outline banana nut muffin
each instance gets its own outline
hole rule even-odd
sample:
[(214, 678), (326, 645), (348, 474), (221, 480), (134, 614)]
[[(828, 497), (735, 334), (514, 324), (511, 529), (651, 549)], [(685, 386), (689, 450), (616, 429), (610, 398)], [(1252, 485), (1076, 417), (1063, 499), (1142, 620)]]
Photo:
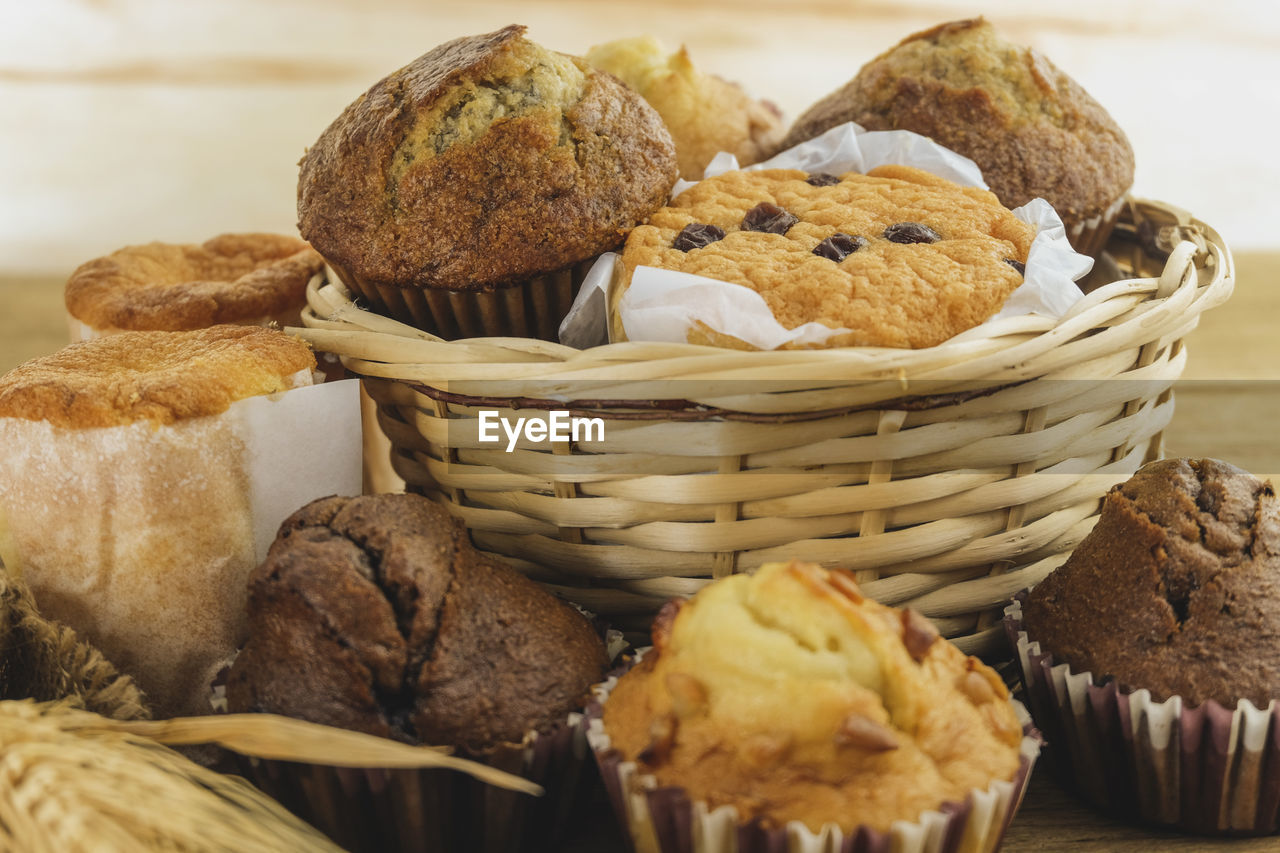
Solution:
[(667, 56), (658, 41), (652, 37), (618, 39), (590, 49), (585, 58), (592, 65), (617, 76), (643, 96), (661, 115), (675, 143), (681, 177), (690, 180), (701, 180), (706, 165), (721, 151), (732, 153), (743, 167), (772, 156), (783, 133), (780, 110), (771, 102), (754, 99), (737, 84), (695, 68), (685, 47)]
[(1078, 672), (1090, 671), (1097, 680), (1112, 678), (1129, 689), (1148, 689), (1157, 701), (1178, 695), (1190, 706), (1212, 699), (1231, 709), (1243, 698), (1262, 708), (1280, 695), (1280, 506), (1271, 485), (1234, 466), (1214, 459), (1171, 459), (1150, 463), (1107, 494), (1099, 521), (1066, 562), (1030, 592), (1024, 607), (1024, 626), (1031, 640)]
[[(611, 75), (594, 70), (584, 60), (547, 50), (523, 38), (524, 27), (515, 25), (487, 34), (444, 43), (382, 80), (343, 111), (302, 159), (298, 195), (299, 229), (350, 286), (375, 306), (448, 336), (475, 333), (524, 333), (536, 312), (540, 329), (554, 328), (561, 316), (541, 317), (568, 307), (572, 287), (539, 278), (562, 274), (620, 244), (626, 231), (664, 203), (678, 173), (673, 143), (660, 117), (641, 97)], [(542, 289), (534, 294), (501, 295), (501, 290), (538, 280)], [(493, 298), (479, 301), (465, 298), (484, 294)], [(536, 301), (554, 301), (549, 310)]]
[[(726, 172), (689, 188), (630, 234), (620, 262), (620, 281), (613, 293), (613, 333), (619, 339), (628, 334), (619, 310), (638, 267), (658, 267), (746, 286), (760, 294), (780, 325), (790, 330), (809, 322), (851, 331), (829, 338), (823, 346), (928, 347), (987, 320), (1023, 281), (1023, 270), (1035, 229), (1004, 208), (990, 192), (957, 184), (909, 166), (882, 166), (865, 175), (852, 172), (837, 176), (782, 169)], [(690, 342), (751, 349), (727, 328), (713, 329), (699, 321), (687, 334)]]
[(1016, 775), (1022, 732), (1004, 684), (992, 670), (939, 637), (929, 621), (916, 612), (894, 610), (863, 598), (849, 573), (794, 561), (764, 565), (752, 575), (735, 575), (710, 584), (685, 603), (668, 605), (654, 622), (652, 650), (618, 682), (603, 704), (603, 726), (615, 749), (663, 785), (678, 786), (711, 809), (728, 804), (737, 807), (740, 822), (760, 821), (776, 827), (797, 819), (814, 831), (832, 821), (848, 832), (861, 824), (885, 831), (895, 820), (915, 821), (921, 813)]
[(607, 660), (602, 641), (582, 614), (507, 566), (474, 550), (463, 527), (444, 509), (419, 495), (400, 494), (322, 499), (305, 506), (285, 521), (265, 560), (249, 580), (249, 639), (228, 673), (227, 696), (232, 712), (271, 712), (416, 743), (458, 745), (478, 752), (499, 743), (519, 743), (530, 730), (546, 731), (583, 706), (589, 687), (602, 677)]
[(813, 105), (797, 119), (783, 143), (787, 148), (850, 120), (869, 130), (910, 130), (927, 136), (976, 162), (992, 191), (1011, 209), (1040, 196), (1050, 202), (1061, 216), (1076, 251), (1094, 255), (1100, 249), (1134, 177), (1134, 155), (1128, 139), (1110, 115), (1075, 81), (1034, 50), (1003, 40), (988, 21), (981, 18), (946, 23), (915, 34), (866, 64), (850, 82)]
[(304, 242), (294, 237), (271, 233), (222, 234), (201, 244), (169, 244), (157, 242), (123, 248), (83, 264), (72, 275), (65, 286), (65, 302), (76, 340), (119, 331), (185, 331), (226, 323), (299, 325), (307, 282), (323, 268), (322, 258)]

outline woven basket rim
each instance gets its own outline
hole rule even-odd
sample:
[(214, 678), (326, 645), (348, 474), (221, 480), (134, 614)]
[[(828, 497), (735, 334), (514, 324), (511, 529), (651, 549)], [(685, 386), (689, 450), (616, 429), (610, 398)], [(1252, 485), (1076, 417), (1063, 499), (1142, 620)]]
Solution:
[[(308, 285), (308, 307), (303, 313), (304, 328), (288, 329), (322, 349), (352, 360), (348, 367), (358, 374), (428, 383), (435, 378), (457, 381), (495, 379), (521, 381), (554, 377), (558, 381), (630, 381), (679, 378), (797, 379), (811, 375), (819, 388), (834, 371), (840, 374), (839, 384), (860, 381), (902, 382), (908, 379), (954, 379), (958, 371), (987, 380), (1019, 381), (1018, 364), (1078, 338), (1140, 319), (1143, 333), (1153, 338), (1168, 333), (1144, 316), (1157, 302), (1179, 303), (1161, 319), (1166, 327), (1220, 304), (1230, 296), (1234, 279), (1233, 261), (1226, 244), (1214, 229), (1174, 205), (1152, 200), (1129, 199), (1113, 238), (1138, 244), (1148, 253), (1168, 254), (1160, 276), (1126, 278), (1103, 286), (1084, 296), (1058, 321), (1030, 314), (985, 324), (932, 347), (917, 349), (862, 347), (760, 351), (742, 351), (688, 343), (616, 342), (583, 349), (531, 338), (490, 337), (443, 340), (431, 334), (360, 308), (336, 276), (316, 275)], [(1137, 208), (1149, 219), (1165, 220), (1179, 239), (1175, 243), (1132, 226)], [(402, 369), (411, 366), (427, 367), (420, 377)], [(966, 366), (996, 369), (963, 371)]]

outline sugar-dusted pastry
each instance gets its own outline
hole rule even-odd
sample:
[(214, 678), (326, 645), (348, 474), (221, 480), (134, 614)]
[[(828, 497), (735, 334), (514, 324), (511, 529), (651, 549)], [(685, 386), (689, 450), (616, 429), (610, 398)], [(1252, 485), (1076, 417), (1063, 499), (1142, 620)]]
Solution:
[(222, 234), (201, 244), (151, 243), (126, 247), (77, 267), (65, 286), (65, 299), (74, 341), (119, 331), (186, 331), (218, 324), (299, 325), (308, 280), (322, 269), (323, 261), (317, 253), (296, 237), (260, 233)]
[(125, 332), (76, 344), (24, 364), (0, 378), (0, 515), (6, 526), (4, 565), (27, 581), (43, 615), (69, 625), (138, 683), (160, 716), (207, 711), (208, 686), (217, 668), (243, 640), (245, 581), (256, 562), (253, 512), (243, 434), (227, 412), (238, 401), (310, 384), (315, 361), (306, 342), (281, 332), (254, 326), (217, 326), (193, 332)]
[(896, 821), (916, 821), (922, 813), (1017, 775), (1020, 764), (1021, 728), (1003, 682), (989, 667), (940, 638), (930, 622), (917, 612), (893, 610), (863, 598), (849, 573), (794, 561), (764, 565), (751, 575), (739, 574), (711, 583), (690, 600), (664, 608), (653, 625), (654, 648), (622, 676), (604, 701), (602, 730), (624, 761), (635, 762), (640, 773), (653, 775), (658, 787), (675, 786), (710, 810), (731, 804), (740, 823), (779, 827), (796, 820), (816, 832), (829, 823), (848, 833), (862, 826), (885, 832)]
[(681, 176), (688, 180), (700, 180), (707, 165), (719, 152), (732, 153), (743, 167), (765, 159), (774, 153), (782, 136), (781, 113), (773, 103), (752, 98), (740, 85), (701, 71), (694, 66), (685, 47), (669, 55), (654, 37), (636, 37), (616, 40), (591, 48), (584, 58), (595, 67), (614, 74), (642, 95), (660, 114), (675, 143)]
[[(826, 339), (825, 346), (928, 347), (989, 319), (1020, 284), (1035, 228), (1019, 220), (989, 192), (957, 184), (909, 166), (882, 166), (866, 174), (829, 175), (782, 169), (726, 172), (690, 187), (628, 236), (612, 298), (614, 339), (630, 338), (620, 306), (639, 268), (652, 267), (697, 275), (750, 288), (761, 296), (776, 321), (787, 330), (812, 322), (840, 332)], [(715, 328), (697, 319), (686, 336), (690, 342), (742, 348), (752, 347), (734, 334), (732, 316)]]

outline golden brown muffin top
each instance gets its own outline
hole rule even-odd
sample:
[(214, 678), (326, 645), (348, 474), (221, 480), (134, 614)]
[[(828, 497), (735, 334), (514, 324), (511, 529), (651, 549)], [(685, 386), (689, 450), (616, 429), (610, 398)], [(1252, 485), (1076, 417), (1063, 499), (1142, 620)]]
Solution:
[(1030, 593), (1024, 609), (1025, 630), (1057, 661), (1101, 680), (1112, 677), (1127, 689), (1148, 689), (1158, 702), (1178, 694), (1191, 706), (1212, 699), (1231, 709), (1243, 698), (1262, 708), (1280, 696), (1280, 504), (1271, 485), (1230, 464), (1211, 459), (1168, 459), (1150, 463), (1108, 493), (1097, 525), (1064, 563)]
[(251, 321), (301, 309), (304, 304), (306, 284), (324, 265), (319, 255), (298, 238), (272, 234), (222, 234), (199, 245), (154, 243), (126, 247), (81, 265), (67, 282), (64, 300), (71, 316), (95, 328), (146, 331), (190, 330), (217, 324)]
[[(825, 346), (927, 347), (987, 320), (1019, 284), (1035, 228), (1016, 219), (990, 192), (958, 185), (915, 168), (885, 165), (865, 175), (815, 176), (796, 170), (733, 171), (702, 181), (684, 192), (629, 235), (622, 257), (622, 285), (614, 290), (615, 309), (637, 266), (659, 267), (743, 285), (759, 292), (781, 325), (789, 330), (809, 321), (852, 331), (829, 339)], [(701, 326), (690, 333), (689, 341), (742, 348), (747, 345), (728, 334)], [(903, 222), (927, 226), (939, 238), (934, 242), (901, 242), (910, 236), (885, 236)], [(723, 238), (690, 249), (682, 230), (712, 224), (724, 232)], [(833, 246), (839, 235), (862, 241), (859, 248), (842, 255), (853, 243)], [(752, 212), (762, 203), (782, 209), (780, 215)]]
[(796, 122), (782, 144), (787, 147), (803, 142), (838, 124), (853, 120), (868, 130), (912, 130), (974, 160), (992, 190), (1007, 207), (1017, 207), (1038, 196), (1052, 203), (1068, 227), (1102, 213), (1128, 190), (1134, 179), (1134, 156), (1126, 136), (1110, 116), (1079, 84), (1034, 50), (1005, 41), (984, 18), (950, 22), (912, 35), (865, 65), (848, 84), (814, 104)]
[(783, 133), (780, 110), (772, 103), (752, 98), (741, 86), (695, 68), (685, 47), (667, 56), (658, 41), (650, 36), (615, 40), (592, 48), (585, 57), (593, 66), (617, 76), (643, 96), (660, 114), (675, 143), (681, 176), (689, 180), (700, 180), (708, 163), (721, 151), (733, 153), (742, 167), (767, 159), (776, 149)]
[(381, 81), (343, 111), (302, 159), (298, 203), (300, 232), (334, 265), (370, 284), (484, 291), (561, 269), (617, 246), (627, 230), (664, 202), (677, 175), (674, 147), (660, 117), (643, 99), (612, 76), (595, 71), (581, 59), (549, 51), (523, 38), (524, 27), (513, 25), (495, 32), (444, 43)]
[(144, 421), (160, 424), (218, 414), (240, 399), (288, 390), (296, 373), (314, 369), (316, 363), (309, 346), (299, 338), (271, 329), (253, 326), (220, 325), (201, 330), (177, 332), (126, 332), (70, 345), (53, 354), (29, 361), (0, 377), (0, 416), (47, 421), (56, 427), (77, 428), (108, 427)]
[(930, 622), (916, 612), (894, 610), (863, 598), (849, 573), (794, 561), (764, 565), (752, 575), (736, 575), (710, 584), (683, 605), (666, 607), (654, 624), (654, 648), (637, 667), (622, 676), (604, 704), (603, 729), (626, 760), (635, 760), (662, 785), (683, 786), (693, 800), (736, 807), (743, 822), (759, 819), (774, 827), (798, 819), (814, 830), (831, 821), (848, 831), (862, 823), (883, 830), (896, 820), (915, 821), (922, 812), (1014, 776), (1019, 765), (1020, 728), (1004, 684), (992, 670), (939, 637)]

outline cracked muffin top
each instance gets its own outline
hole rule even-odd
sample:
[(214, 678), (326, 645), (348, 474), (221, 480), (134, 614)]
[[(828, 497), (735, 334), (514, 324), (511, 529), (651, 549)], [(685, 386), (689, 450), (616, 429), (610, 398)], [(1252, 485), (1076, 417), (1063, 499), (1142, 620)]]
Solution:
[(1023, 611), (1027, 635), (1060, 662), (1131, 689), (1148, 689), (1157, 701), (1177, 695), (1193, 706), (1212, 699), (1231, 709), (1242, 698), (1262, 707), (1280, 695), (1280, 510), (1271, 484), (1227, 463), (1211, 459), (1170, 459), (1151, 463), (1107, 494), (1099, 521), (1066, 562), (1030, 592)]
[(892, 609), (863, 598), (849, 573), (795, 561), (763, 565), (751, 575), (735, 575), (710, 584), (685, 603), (668, 605), (653, 623), (653, 650), (619, 680), (603, 705), (603, 725), (615, 748), (664, 785), (677, 785), (712, 808), (735, 805), (742, 823), (757, 819), (776, 827), (797, 819), (816, 831), (830, 821), (849, 831), (863, 823), (885, 831), (895, 819), (916, 820), (921, 813), (1017, 773), (1021, 730), (1004, 684), (992, 670), (939, 636), (929, 621), (915, 611)]
[(1035, 50), (1004, 40), (987, 20), (978, 18), (946, 23), (912, 35), (863, 66), (848, 84), (817, 102), (796, 120), (782, 147), (797, 145), (836, 125), (852, 120), (868, 130), (909, 130), (925, 135), (976, 162), (989, 186), (1005, 205), (1013, 209), (1039, 196), (1053, 205), (1068, 228), (1103, 214), (1134, 183), (1134, 155), (1129, 140), (1107, 111), (1070, 77)]
[(664, 203), (678, 173), (674, 146), (661, 118), (641, 97), (611, 75), (593, 70), (584, 60), (547, 50), (522, 37), (525, 27), (515, 25), (484, 35), (462, 38), (443, 44), (377, 83), (351, 105), (324, 131), (302, 160), (298, 193), (299, 228), (303, 236), (338, 270), (373, 285), (486, 291), (567, 267), (618, 246), (627, 230)]
[(519, 743), (531, 730), (546, 731), (583, 706), (589, 687), (602, 677), (607, 661), (603, 643), (584, 616), (509, 567), (474, 550), (463, 527), (445, 509), (416, 494), (324, 498), (305, 506), (284, 522), (264, 561), (249, 579), (248, 640), (228, 673), (227, 696), (231, 712), (270, 712), (414, 743), (461, 746), (479, 752), (498, 743)]

